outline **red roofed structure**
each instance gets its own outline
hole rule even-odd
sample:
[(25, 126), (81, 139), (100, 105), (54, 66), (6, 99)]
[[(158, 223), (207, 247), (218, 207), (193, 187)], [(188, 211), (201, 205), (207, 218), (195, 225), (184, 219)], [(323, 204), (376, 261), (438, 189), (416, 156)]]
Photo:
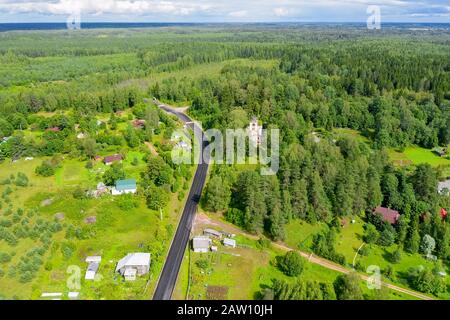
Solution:
[(400, 213), (398, 211), (391, 209), (383, 207), (377, 207), (374, 211), (373, 213), (381, 216), (383, 220), (389, 223), (394, 225), (397, 224), (398, 221), (400, 217)]
[(62, 130), (58, 127), (53, 127), (51, 128), (47, 128), (46, 131), (55, 132), (59, 132)]
[(441, 213), (440, 211), (442, 219), (446, 219), (446, 218), (448, 214), (448, 212), (443, 208), (441, 208)]
[(111, 164), (114, 162), (118, 161), (122, 161), (123, 159), (122, 155), (118, 154), (115, 155), (109, 156), (108, 156), (104, 158), (104, 162), (106, 165), (110, 165)]

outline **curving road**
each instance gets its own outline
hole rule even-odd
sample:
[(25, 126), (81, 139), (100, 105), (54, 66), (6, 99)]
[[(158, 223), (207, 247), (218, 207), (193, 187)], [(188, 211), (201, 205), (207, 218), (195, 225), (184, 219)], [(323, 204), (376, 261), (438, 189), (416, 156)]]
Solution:
[[(195, 174), (188, 198), (183, 211), (176, 233), (174, 237), (164, 266), (157, 285), (153, 298), (153, 300), (170, 300), (172, 296), (176, 283), (186, 248), (188, 244), (193, 223), (208, 171), (208, 164), (201, 160)], [(202, 133), (202, 129), (185, 114), (171, 107), (155, 101), (159, 108), (178, 117), (184, 123), (189, 125), (196, 133)], [(199, 144), (203, 148), (207, 145), (207, 141), (199, 138)], [(203, 134), (196, 134), (197, 137), (203, 137)]]

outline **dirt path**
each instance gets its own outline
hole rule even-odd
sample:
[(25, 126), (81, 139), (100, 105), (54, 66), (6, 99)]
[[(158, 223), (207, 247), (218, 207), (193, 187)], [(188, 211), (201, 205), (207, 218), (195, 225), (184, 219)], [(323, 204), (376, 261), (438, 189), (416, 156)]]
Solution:
[[(281, 242), (272, 242), (272, 245), (276, 248), (285, 251), (290, 251), (294, 250), (296, 251), (310, 262), (334, 271), (346, 274), (351, 272), (354, 270), (349, 269), (313, 254), (300, 251), (298, 249), (292, 248)], [(203, 213), (198, 213), (194, 222), (194, 229), (204, 225), (215, 226), (228, 232), (241, 235), (254, 240), (258, 240), (259, 236), (252, 235), (245, 232), (236, 227), (219, 220), (213, 219), (205, 214)], [(422, 300), (434, 300), (433, 298), (424, 294), (388, 283), (382, 281), (382, 285), (392, 290), (404, 293)], [(358, 273), (361, 278), (365, 281), (369, 280), (369, 276)]]
[(145, 142), (145, 144), (148, 148), (152, 154), (152, 155), (157, 156), (158, 156), (158, 153), (154, 146), (150, 143), (149, 142)]

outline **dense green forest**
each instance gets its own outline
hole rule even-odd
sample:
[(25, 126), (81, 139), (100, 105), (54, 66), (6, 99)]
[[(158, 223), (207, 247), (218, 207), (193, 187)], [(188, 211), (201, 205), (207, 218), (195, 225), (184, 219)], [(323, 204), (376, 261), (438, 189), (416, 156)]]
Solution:
[[(79, 142), (69, 137), (77, 120), (85, 131), (96, 130), (91, 117), (98, 113), (111, 113), (132, 108), (137, 116), (146, 117), (143, 98), (153, 97), (169, 103), (190, 105), (189, 114), (208, 128), (244, 128), (252, 116), (257, 116), (266, 128), (281, 128), (281, 165), (277, 176), (262, 176), (255, 170), (240, 171), (231, 166), (215, 166), (206, 189), (204, 207), (211, 211), (223, 212), (227, 220), (254, 234), (264, 234), (275, 240), (284, 240), (284, 225), (293, 219), (301, 219), (311, 223), (324, 222), (330, 226), (330, 232), (315, 236), (313, 250), (320, 255), (340, 263), (346, 263), (333, 247), (333, 239), (342, 218), (357, 215), (364, 217), (374, 227), (377, 241), (386, 246), (397, 243), (408, 252), (415, 253), (421, 251), (421, 240), (427, 234), (437, 242), (433, 253), (442, 260), (450, 257), (450, 227), (441, 221), (440, 208), (449, 208), (449, 199), (436, 193), (438, 181), (446, 178), (445, 170), (439, 170), (428, 164), (395, 166), (388, 156), (388, 148), (402, 150), (411, 145), (425, 148), (447, 147), (450, 143), (450, 33), (441, 30), (418, 31), (395, 29), (375, 33), (351, 27), (325, 28), (255, 27), (162, 29), (158, 32), (145, 30), (58, 32), (13, 32), (0, 34), (0, 137), (14, 136), (0, 146), (0, 161), (28, 156), (52, 156), (59, 153), (75, 155), (86, 146), (72, 147)], [(377, 205), (397, 209), (402, 214), (399, 223), (393, 226), (370, 214)], [(218, 74), (170, 76), (175, 72), (217, 63), (224, 63)], [(58, 127), (62, 132), (45, 132), (42, 141), (19, 132), (29, 127), (41, 130)], [(234, 63), (236, 59), (273, 62), (264, 66)], [(116, 140), (106, 136), (96, 136), (96, 143), (116, 144)], [(132, 147), (135, 132), (131, 131), (123, 137)], [(350, 129), (358, 134), (336, 134), (336, 129)], [(275, 291), (280, 291), (283, 284), (277, 282)], [(312, 135), (320, 136), (319, 143)]]

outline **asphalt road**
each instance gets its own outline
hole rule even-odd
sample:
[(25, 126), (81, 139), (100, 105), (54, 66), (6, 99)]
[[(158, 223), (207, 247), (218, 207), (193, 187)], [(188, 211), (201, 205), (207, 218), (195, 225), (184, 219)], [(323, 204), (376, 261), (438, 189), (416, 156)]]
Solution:
[[(186, 248), (189, 242), (191, 230), (199, 202), (207, 175), (208, 168), (208, 164), (204, 163), (200, 163), (197, 168), (189, 194), (188, 198), (183, 211), (176, 233), (174, 237), (163, 269), (158, 282), (153, 298), (153, 300), (170, 300), (172, 296), (176, 283)], [(165, 111), (175, 115), (182, 121), (189, 124), (194, 131), (202, 130), (197, 124), (193, 123), (189, 117), (183, 113), (177, 111), (169, 106), (159, 103), (158, 106)], [(204, 148), (208, 143), (205, 141), (199, 141)]]

